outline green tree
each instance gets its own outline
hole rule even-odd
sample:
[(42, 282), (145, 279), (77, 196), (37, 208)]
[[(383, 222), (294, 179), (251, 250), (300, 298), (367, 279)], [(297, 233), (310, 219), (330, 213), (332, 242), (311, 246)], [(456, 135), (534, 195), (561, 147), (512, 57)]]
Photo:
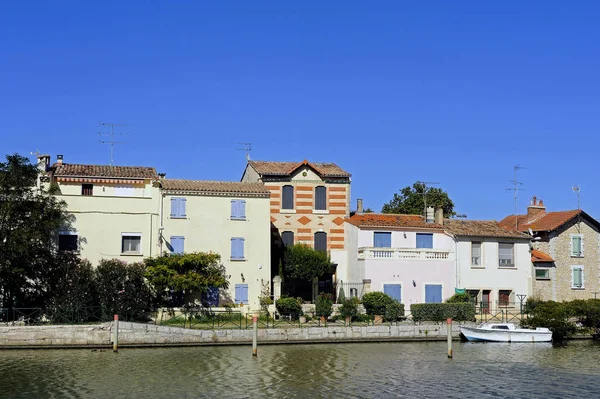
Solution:
[(221, 259), (220, 254), (212, 253), (195, 252), (184, 254), (172, 254), (146, 259), (145, 263), (147, 267), (146, 277), (155, 289), (160, 305), (170, 305), (170, 291), (202, 294), (211, 287), (228, 289), (229, 285), (225, 267), (220, 263)]
[(454, 204), (446, 192), (440, 188), (432, 187), (427, 187), (423, 182), (415, 182), (412, 187), (408, 186), (400, 190), (400, 193), (395, 193), (393, 199), (382, 207), (382, 213), (409, 214), (417, 214), (422, 215), (425, 208), (425, 196), (427, 205), (443, 209), (444, 217), (451, 217), (455, 215), (454, 208)]
[(284, 276), (292, 279), (311, 280), (319, 277), (330, 270), (333, 266), (327, 253), (321, 251), (317, 251), (307, 245), (301, 244), (296, 244), (286, 248), (284, 256)]
[(47, 291), (43, 286), (43, 280), (50, 264), (55, 263), (58, 252), (57, 243), (58, 230), (68, 229), (73, 219), (66, 211), (66, 204), (52, 195), (51, 190), (37, 189), (38, 168), (30, 163), (27, 158), (15, 154), (6, 156), (6, 162), (0, 163), (0, 306), (5, 307), (32, 306), (42, 306), (46, 300), (44, 296)]

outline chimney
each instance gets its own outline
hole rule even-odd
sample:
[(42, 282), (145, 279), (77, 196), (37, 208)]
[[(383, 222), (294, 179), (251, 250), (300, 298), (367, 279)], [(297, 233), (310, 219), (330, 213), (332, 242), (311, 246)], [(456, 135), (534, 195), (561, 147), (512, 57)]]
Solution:
[(63, 156), (64, 155), (61, 154), (57, 155), (57, 163), (58, 165), (62, 165), (63, 163)]
[(363, 199), (359, 199), (361, 198), (357, 199), (357, 209), (356, 213), (361, 214), (363, 213)]
[(50, 165), (50, 156), (48, 155), (38, 155), (37, 158), (37, 162), (38, 170), (41, 172), (46, 172), (48, 169)]
[(426, 217), (425, 219), (426, 223), (433, 223), (434, 221), (434, 208), (432, 207), (427, 207), (426, 212)]
[(538, 204), (538, 200), (536, 196), (533, 196), (532, 201), (531, 199), (530, 204), (527, 208), (527, 221), (530, 222), (538, 219), (546, 213), (546, 209), (544, 205), (543, 200), (540, 199)]
[(444, 221), (443, 210), (442, 208), (437, 208), (435, 211), (435, 223), (439, 225), (443, 225)]

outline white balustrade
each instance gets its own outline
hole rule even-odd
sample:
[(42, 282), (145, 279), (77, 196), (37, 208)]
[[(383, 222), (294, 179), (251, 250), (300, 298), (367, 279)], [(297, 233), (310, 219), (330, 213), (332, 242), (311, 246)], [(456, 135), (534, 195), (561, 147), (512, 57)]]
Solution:
[(394, 259), (417, 260), (450, 260), (450, 250), (448, 250), (417, 248), (386, 248), (364, 247), (358, 249), (358, 259)]

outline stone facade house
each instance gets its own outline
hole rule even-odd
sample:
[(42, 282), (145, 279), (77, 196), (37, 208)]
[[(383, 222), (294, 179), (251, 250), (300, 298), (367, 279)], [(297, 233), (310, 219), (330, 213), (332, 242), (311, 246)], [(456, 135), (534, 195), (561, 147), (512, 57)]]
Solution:
[(600, 289), (600, 223), (580, 209), (554, 212), (547, 212), (542, 200), (533, 197), (525, 215), (510, 215), (501, 221), (502, 227), (532, 234), (532, 243), (531, 260), (534, 267), (534, 275), (532, 297), (544, 300), (566, 301), (576, 299), (586, 299), (593, 298)]
[[(241, 182), (262, 182), (270, 192), (270, 219), (272, 227), (272, 267), (273, 276), (277, 275), (279, 260), (284, 246), (302, 243), (321, 251), (327, 251), (336, 267), (320, 279), (320, 292), (326, 287), (333, 287), (338, 280), (347, 281), (347, 255), (345, 250), (344, 221), (350, 214), (350, 174), (334, 163), (298, 162), (274, 162), (249, 160), (242, 177)], [(316, 286), (310, 289), (314, 294)]]
[(530, 235), (502, 227), (497, 221), (485, 221), (449, 219), (444, 222), (445, 231), (453, 237), (456, 245), (456, 287), (467, 291), (476, 301), (477, 306), (483, 311), (494, 311), (501, 309), (519, 308), (521, 303), (520, 298), (531, 295), (532, 289), (532, 269), (529, 250)]

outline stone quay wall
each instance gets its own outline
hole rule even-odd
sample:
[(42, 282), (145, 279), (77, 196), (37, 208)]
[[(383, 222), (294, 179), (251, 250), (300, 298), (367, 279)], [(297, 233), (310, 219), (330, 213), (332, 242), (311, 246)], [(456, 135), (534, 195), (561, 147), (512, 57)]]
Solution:
[[(386, 325), (366, 326), (343, 326), (258, 329), (258, 344), (336, 343), (349, 342), (412, 341), (438, 341), (447, 339), (447, 324), (424, 324), (402, 323), (395, 326)], [(110, 322), (96, 325), (25, 326), (14, 326), (0, 327), (0, 349), (67, 348), (87, 347), (104, 348), (112, 347), (112, 331), (114, 324)], [(118, 341), (119, 347), (173, 346), (252, 344), (252, 329), (236, 330), (198, 330), (119, 321)], [(453, 322), (452, 333), (453, 339), (458, 339), (460, 334), (460, 325)]]

